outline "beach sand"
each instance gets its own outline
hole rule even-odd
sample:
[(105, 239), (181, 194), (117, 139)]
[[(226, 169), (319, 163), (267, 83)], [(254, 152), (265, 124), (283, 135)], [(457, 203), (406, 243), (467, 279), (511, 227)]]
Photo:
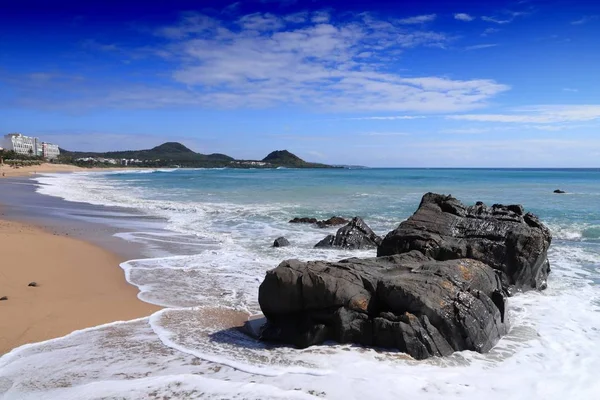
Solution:
[[(9, 177), (28, 176), (37, 173), (46, 173), (69, 172), (83, 171), (94, 170), (95, 168), (90, 168), (90, 169), (78, 167), (74, 165), (44, 163), (38, 166), (30, 166), (14, 168), (6, 164), (0, 164), (0, 179), (3, 177)], [(99, 170), (102, 168), (97, 168)]]
[[(75, 330), (115, 321), (133, 319), (149, 315), (160, 308), (137, 299), (137, 288), (127, 283), (123, 272), (119, 265), (124, 260), (103, 249), (77, 239), (44, 231), (34, 226), (16, 222), (0, 220), (0, 297), (7, 296), (8, 300), (0, 302), (0, 355), (20, 345), (63, 336)], [(36, 282), (38, 287), (28, 287), (29, 282)]]

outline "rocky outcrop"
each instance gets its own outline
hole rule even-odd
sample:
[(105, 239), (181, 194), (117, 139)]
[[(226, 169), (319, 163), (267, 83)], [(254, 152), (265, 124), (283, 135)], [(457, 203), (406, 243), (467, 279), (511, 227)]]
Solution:
[(342, 225), (349, 223), (350, 221), (347, 220), (341, 217), (334, 216), (326, 220), (318, 221), (316, 225), (320, 228), (325, 228), (333, 226)]
[[(534, 216), (525, 212), (521, 206), (485, 206), (482, 202), (468, 208), (452, 197), (427, 193), (413, 216), (387, 235), (378, 249), (378, 257), (365, 259), (352, 258), (336, 262), (286, 260), (268, 273), (259, 289), (259, 303), (267, 321), (261, 326), (255, 320), (251, 330), (263, 340), (287, 343), (303, 348), (330, 340), (340, 342), (399, 349), (417, 359), (448, 355), (458, 350), (489, 351), (508, 330), (509, 324), (506, 312), (506, 296), (515, 285), (525, 288), (543, 288), (549, 268), (546, 253), (551, 240), (549, 230)], [(344, 245), (349, 237), (369, 237), (361, 227), (365, 223), (357, 218), (337, 232), (328, 242)], [(361, 234), (347, 235), (353, 229), (359, 230)]]
[(335, 235), (329, 235), (315, 245), (315, 248), (335, 248), (356, 249), (375, 248), (380, 244), (382, 239), (372, 231), (370, 227), (359, 217), (355, 217), (345, 226), (339, 229)]
[(338, 225), (343, 225), (348, 223), (349, 221), (341, 217), (334, 216), (326, 220), (320, 220), (320, 221), (315, 218), (309, 217), (296, 217), (289, 221), (289, 223), (295, 223), (316, 224), (320, 228), (325, 228)]
[(303, 217), (296, 217), (289, 221), (289, 223), (301, 223), (314, 224), (318, 222), (319, 221), (315, 218)]
[(557, 194), (565, 194), (566, 192), (562, 190), (558, 189), (554, 190), (554, 193)]
[(550, 268), (547, 258), (547, 251), (551, 242), (551, 233), (539, 220), (535, 215), (525, 212), (521, 205), (502, 206), (497, 204), (489, 207), (479, 201), (473, 206), (467, 207), (451, 196), (427, 193), (423, 198), (417, 211), (407, 220), (403, 222), (393, 231), (387, 234), (378, 248), (377, 255), (382, 256), (404, 253), (415, 249), (427, 256), (440, 261), (465, 258), (471, 258), (481, 261), (501, 273), (505, 286), (514, 285), (523, 289), (533, 288), (542, 289), (546, 287), (546, 281)]
[(273, 247), (285, 247), (290, 245), (289, 241), (284, 237), (280, 237), (274, 240)]
[(301, 348), (321, 343), (326, 340), (399, 349), (418, 359), (448, 355), (457, 350), (488, 351), (507, 330), (504, 297), (500, 280), (491, 268), (476, 260), (452, 260), (444, 262), (433, 261), (415, 251), (406, 254), (368, 259), (349, 259), (334, 263), (314, 261), (306, 263), (295, 260), (284, 261), (276, 269), (269, 271), (259, 290), (259, 304), (268, 321), (261, 331), (261, 339), (289, 343)]

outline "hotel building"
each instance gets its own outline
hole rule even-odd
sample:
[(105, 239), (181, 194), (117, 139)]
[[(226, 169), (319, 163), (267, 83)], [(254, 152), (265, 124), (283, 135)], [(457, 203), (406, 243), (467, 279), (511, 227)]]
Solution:
[(40, 142), (38, 138), (30, 137), (17, 133), (10, 133), (1, 138), (0, 139), (0, 148), (4, 148), (4, 150), (17, 152), (15, 153), (19, 154), (33, 156), (42, 156), (49, 159), (53, 159), (59, 156), (59, 152), (58, 145), (42, 142)]

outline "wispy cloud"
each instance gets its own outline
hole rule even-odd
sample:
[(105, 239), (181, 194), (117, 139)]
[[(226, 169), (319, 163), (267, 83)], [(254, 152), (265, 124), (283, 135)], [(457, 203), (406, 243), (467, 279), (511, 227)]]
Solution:
[(349, 118), (347, 119), (354, 120), (408, 120), (421, 119), (426, 117), (424, 116), (415, 116), (401, 115), (399, 116), (373, 116), (359, 117)]
[[(84, 84), (53, 85), (54, 78), (47, 80), (45, 90), (16, 80), (17, 96), (2, 100), (28, 107), (42, 106), (50, 109), (70, 107), (78, 109), (100, 107), (141, 108), (188, 107), (219, 108), (261, 108), (286, 105), (292, 105), (337, 112), (399, 113), (437, 113), (462, 112), (484, 107), (496, 94), (509, 90), (508, 86), (491, 79), (470, 79), (460, 80), (437, 76), (405, 76), (398, 56), (417, 47), (443, 48), (453, 40), (447, 34), (423, 28), (420, 24), (435, 19), (434, 14), (406, 18), (402, 24), (392, 19), (382, 19), (366, 13), (358, 15), (332, 18), (327, 11), (277, 15), (270, 13), (255, 13), (241, 16), (235, 20), (191, 12), (184, 13), (176, 23), (158, 28), (152, 33), (162, 39), (152, 49), (144, 48), (146, 57), (161, 57), (166, 67), (149, 79), (127, 85), (111, 83), (109, 78)], [(59, 85), (61, 90), (49, 90)]]
[(397, 20), (395, 22), (399, 24), (406, 25), (412, 25), (421, 24), (434, 21), (437, 17), (437, 15), (435, 14), (426, 14), (428, 15), (423, 15), (415, 16)]
[(562, 90), (566, 92), (579, 92), (579, 90), (574, 88), (563, 88)]
[(468, 22), (473, 21), (476, 17), (470, 15), (466, 13), (455, 13), (454, 16), (455, 19), (462, 21)]
[(496, 28), (488, 28), (484, 30), (481, 35), (482, 37), (486, 37), (490, 35), (491, 34), (495, 33), (500, 32), (500, 29)]
[(588, 15), (590, 16), (585, 16), (577, 20), (571, 21), (571, 25), (582, 25), (594, 20), (598, 19), (598, 16), (596, 15)]
[(457, 134), (479, 134), (488, 132), (491, 130), (488, 128), (463, 128), (459, 129), (446, 129), (442, 131), (440, 132), (442, 133)]
[(410, 134), (411, 133), (403, 132), (368, 132), (363, 135), (370, 136), (376, 136), (374, 137), (381, 136), (385, 137), (396, 136), (409, 136)]
[(523, 108), (509, 114), (470, 114), (452, 115), (445, 117), (449, 119), (483, 122), (510, 123), (543, 124), (550, 124), (592, 121), (600, 119), (600, 105), (547, 105), (533, 107)]
[(469, 51), (472, 50), (477, 50), (489, 48), (498, 46), (498, 44), (478, 44), (480, 45), (476, 45), (468, 46), (464, 49)]
[[(461, 81), (432, 76), (405, 78), (391, 70), (397, 70), (396, 59), (389, 56), (396, 52), (420, 46), (440, 46), (449, 40), (444, 34), (411, 27), (407, 28), (398, 26), (397, 21), (384, 21), (365, 13), (355, 20), (338, 23), (311, 23), (300, 27), (289, 25), (285, 16), (276, 17), (269, 14), (254, 14), (240, 18), (240, 30), (233, 30), (217, 20), (207, 20), (205, 16), (197, 16), (199, 28), (192, 28), (186, 21), (179, 25), (187, 35), (186, 40), (177, 40), (176, 47), (182, 62), (172, 75), (174, 79), (214, 106), (239, 107), (260, 107), (284, 103), (307, 104), (326, 109), (342, 111), (394, 111), (427, 112), (454, 111), (482, 106), (487, 99), (509, 88), (492, 80), (482, 79)], [(435, 14), (404, 19), (404, 23), (411, 25), (433, 20)], [(311, 20), (323, 15), (313, 12)], [(173, 33), (173, 29), (163, 28), (163, 32)]]
[(312, 16), (311, 21), (315, 23), (324, 23), (329, 22), (330, 16), (329, 12), (325, 11), (315, 11)]
[(512, 18), (508, 19), (503, 19), (495, 17), (483, 16), (480, 18), (484, 21), (499, 24), (507, 24), (511, 22), (512, 22), (513, 19)]
[(532, 13), (529, 11), (520, 11), (504, 10), (498, 14), (502, 16), (494, 15), (496, 16), (483, 16), (480, 18), (484, 21), (501, 25), (508, 24), (514, 21), (516, 18), (526, 16)]

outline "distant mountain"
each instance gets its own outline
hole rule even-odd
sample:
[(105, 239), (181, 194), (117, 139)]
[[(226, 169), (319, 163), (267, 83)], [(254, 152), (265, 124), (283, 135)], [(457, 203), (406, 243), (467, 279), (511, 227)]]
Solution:
[(225, 166), (235, 158), (222, 154), (211, 154), (207, 155), (196, 153), (182, 144), (175, 142), (167, 142), (148, 150), (117, 151), (109, 152), (78, 152), (61, 149), (61, 154), (74, 159), (91, 157), (92, 158), (123, 159), (134, 159), (144, 161), (153, 161), (153, 164), (164, 164), (175, 163), (182, 166), (213, 166), (212, 164), (218, 164), (214, 166)]
[(306, 162), (300, 158), (286, 150), (275, 151), (271, 153), (261, 161), (238, 161), (228, 155), (217, 153), (207, 155), (194, 152), (179, 142), (168, 142), (147, 150), (116, 151), (108, 152), (79, 152), (60, 149), (62, 160), (87, 165), (92, 161), (77, 161), (83, 158), (90, 158), (139, 160), (135, 165), (154, 167), (172, 166), (191, 167), (205, 167), (209, 168), (220, 167), (245, 168), (264, 168), (279, 167), (302, 168), (332, 168), (327, 165)]
[(290, 152), (286, 150), (278, 150), (272, 152), (265, 157), (262, 161), (274, 166), (278, 166), (298, 168), (331, 168), (331, 166), (323, 164), (306, 162), (299, 157)]

